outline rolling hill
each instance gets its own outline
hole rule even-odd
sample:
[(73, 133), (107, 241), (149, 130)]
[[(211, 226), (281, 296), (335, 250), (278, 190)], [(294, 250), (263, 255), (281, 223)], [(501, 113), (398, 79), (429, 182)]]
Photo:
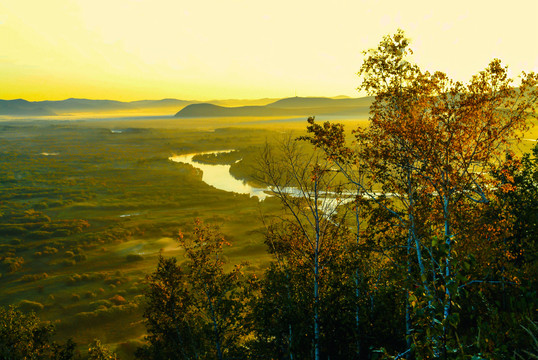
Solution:
[(369, 107), (372, 101), (371, 97), (359, 98), (342, 98), (306, 97), (292, 97), (278, 100), (264, 106), (244, 106), (230, 107), (220, 106), (209, 103), (201, 103), (188, 105), (181, 110), (177, 112), (175, 116), (179, 118), (206, 117), (232, 117), (257, 116), (261, 117), (270, 116), (301, 116), (324, 115), (357, 116), (367, 116), (369, 111)]
[(353, 116), (367, 117), (372, 98), (355, 98), (339, 97), (335, 98), (319, 97), (292, 97), (281, 99), (233, 100), (215, 100), (203, 103), (196, 101), (190, 101), (174, 99), (150, 100), (145, 100), (126, 102), (111, 100), (97, 100), (73, 98), (59, 101), (39, 101), (33, 102), (21, 99), (11, 100), (0, 100), (0, 116), (42, 116), (71, 115), (79, 113), (97, 113), (130, 112), (153, 110), (166, 114), (174, 114), (178, 118), (227, 117), (261, 117), (294, 116), (302, 117), (316, 115)]
[(21, 99), (17, 99), (15, 100), (0, 100), (0, 115), (23, 116), (48, 116), (57, 115), (54, 111), (45, 105), (41, 103), (31, 102)]
[(175, 99), (147, 100), (125, 102), (110, 100), (95, 100), (87, 99), (69, 98), (69, 99), (58, 101), (41, 101), (31, 102), (23, 99), (9, 100), (0, 100), (0, 115), (17, 116), (47, 116), (62, 115), (76, 113), (97, 113), (123, 111), (135, 111), (145, 109), (167, 109), (167, 111), (172, 112), (176, 109), (193, 103), (193, 101), (188, 101)]

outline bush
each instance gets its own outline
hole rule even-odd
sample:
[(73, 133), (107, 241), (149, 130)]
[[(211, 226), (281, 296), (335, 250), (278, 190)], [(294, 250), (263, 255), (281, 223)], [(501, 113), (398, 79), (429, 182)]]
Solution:
[(84, 293), (84, 297), (87, 298), (95, 298), (96, 296), (96, 294), (94, 292), (88, 291)]
[(10, 242), (10, 244), (16, 246), (16, 245), (20, 245), (22, 242), (22, 240), (17, 238), (13, 238)]
[(29, 234), (28, 237), (32, 239), (37, 240), (48, 239), (52, 237), (52, 233), (51, 232), (38, 230), (39, 231), (34, 231)]
[(109, 299), (113, 304), (118, 305), (125, 304), (127, 302), (124, 297), (118, 294)]
[(38, 312), (44, 309), (44, 305), (38, 302), (27, 300), (23, 300), (21, 301), (20, 301), (18, 306), (20, 310), (24, 311), (25, 312)]
[(27, 231), (24, 227), (16, 225), (0, 225), (0, 232), (5, 235), (22, 235), (26, 233)]
[(48, 277), (48, 274), (46, 273), (42, 273), (40, 274), (34, 274), (30, 275), (30, 274), (22, 276), (20, 279), (21, 282), (34, 282), (39, 280), (44, 279)]
[(107, 308), (113, 306), (112, 302), (108, 300), (102, 299), (90, 303), (91, 308), (95, 310), (101, 307), (105, 307)]
[(138, 254), (129, 254), (126, 256), (126, 260), (130, 262), (140, 261), (144, 260), (144, 257), (142, 255)]
[(72, 234), (72, 232), (67, 229), (60, 229), (56, 230), (51, 234), (55, 237), (66, 237)]
[(24, 258), (20, 257), (7, 257), (3, 259), (2, 263), (6, 266), (9, 273), (13, 273), (21, 269), (24, 263)]
[(39, 210), (47, 209), (49, 207), (46, 201), (42, 201), (34, 205), (34, 209)]
[(53, 247), (47, 246), (45, 246), (42, 251), (42, 254), (45, 255), (52, 255), (57, 253), (58, 251), (58, 249)]
[(69, 259), (65, 259), (63, 260), (59, 263), (59, 264), (63, 266), (73, 266), (77, 263), (75, 262), (77, 261)]
[(60, 359), (67, 360), (75, 358), (75, 352), (76, 344), (69, 340), (63, 345), (56, 343), (51, 340), (54, 334), (54, 329), (52, 325), (43, 325), (39, 318), (32, 314), (25, 314), (13, 307), (6, 308), (0, 307), (0, 359)]
[[(133, 303), (127, 303), (122, 305), (115, 305), (108, 307), (104, 306), (99, 306), (96, 310), (89, 312), (81, 312), (76, 314), (75, 317), (76, 321), (83, 324), (93, 324), (97, 321), (111, 321), (115, 320), (119, 317), (134, 313), (138, 309), (138, 305)], [(96, 306), (98, 302), (94, 302), (92, 306)]]
[(94, 341), (90, 346), (88, 350), (88, 360), (116, 360), (118, 359), (117, 355), (113, 352), (110, 351), (107, 346), (100, 344), (102, 343), (98, 340), (94, 340)]

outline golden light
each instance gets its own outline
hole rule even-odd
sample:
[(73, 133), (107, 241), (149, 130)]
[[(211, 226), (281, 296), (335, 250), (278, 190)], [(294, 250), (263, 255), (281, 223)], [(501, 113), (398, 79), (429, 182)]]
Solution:
[(376, 45), (383, 36), (401, 27), (411, 39), (416, 61), (425, 68), (444, 71), (458, 80), (464, 80), (485, 67), (494, 56), (510, 66), (514, 75), (522, 70), (538, 71), (538, 48), (532, 44), (538, 34), (534, 21), (538, 6), (534, 0), (512, 2), (502, 6), (489, 2), (455, 1), (433, 6), (430, 2), (414, 1), (403, 3), (396, 1), (292, 1), (276, 0), (268, 2), (235, 0), (229, 1), (212, 0), (186, 1), (164, 0), (52, 0), (48, 1), (8, 0), (0, 3), (0, 76), (2, 80), (1, 99), (24, 98), (29, 100), (62, 99), (70, 97), (105, 98), (124, 100), (154, 99), (171, 97), (185, 99), (246, 98), (298, 96), (357, 96), (358, 79), (356, 75), (362, 60), (362, 51)]

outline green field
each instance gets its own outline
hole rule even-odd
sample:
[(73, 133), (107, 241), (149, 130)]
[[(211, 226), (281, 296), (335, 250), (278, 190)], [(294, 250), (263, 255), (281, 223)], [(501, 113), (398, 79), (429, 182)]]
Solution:
[(263, 241), (264, 228), (260, 216), (280, 211), (281, 206), (273, 197), (261, 202), (256, 198), (217, 190), (202, 182), (200, 174), (192, 166), (167, 160), (171, 155), (229, 148), (235, 148), (245, 160), (234, 166), (237, 173), (248, 174), (257, 147), (279, 134), (271, 128), (250, 127), (214, 128), (215, 121), (207, 120), (208, 127), (181, 126), (176, 119), (154, 123), (150, 120), (40, 121), (10, 121), (0, 123), (0, 288), (0, 305), (19, 304), (23, 310), (34, 310), (42, 319), (55, 323), (59, 339), (70, 337), (83, 346), (97, 338), (117, 348), (120, 355), (135, 347), (128, 342), (142, 339), (145, 329), (142, 322), (141, 296), (144, 292), (146, 275), (155, 269), (158, 254), (182, 257), (175, 239), (179, 231), (189, 232), (196, 217), (219, 226), (233, 246), (226, 252), (231, 264), (249, 260), (249, 271), (262, 272), (269, 260)]

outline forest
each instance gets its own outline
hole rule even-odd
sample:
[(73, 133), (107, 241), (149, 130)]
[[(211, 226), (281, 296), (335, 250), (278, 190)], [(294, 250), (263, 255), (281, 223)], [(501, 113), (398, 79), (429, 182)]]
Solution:
[[(9, 359), (279, 359), (538, 359), (538, 265), (537, 261), (538, 207), (538, 144), (524, 139), (536, 126), (537, 74), (524, 72), (517, 87), (497, 58), (467, 83), (456, 82), (441, 72), (430, 73), (409, 61), (410, 43), (400, 30), (367, 52), (359, 72), (361, 90), (374, 97), (368, 122), (348, 128), (346, 124), (307, 118), (305, 130), (284, 135), (268, 130), (225, 129), (202, 135), (185, 131), (130, 130), (124, 144), (118, 140), (115, 158), (102, 163), (100, 154), (106, 150), (99, 127), (85, 130), (96, 138), (92, 148), (79, 148), (70, 159), (79, 171), (76, 179), (56, 156), (46, 156), (49, 163), (30, 164), (16, 144), (2, 150), (20, 169), (3, 166), (0, 217), (2, 287), (18, 299), (2, 296), (0, 312), (0, 358)], [(200, 189), (194, 169), (178, 164), (171, 170), (164, 156), (169, 146), (187, 151), (202, 150), (204, 141), (224, 150), (231, 143), (242, 143), (243, 147), (220, 157), (200, 156), (200, 161), (231, 164), (235, 175), (265, 188), (272, 196), (260, 203), (250, 197)], [(103, 343), (105, 331), (121, 333), (123, 328), (139, 339), (114, 350)], [(66, 125), (53, 125), (48, 151), (63, 154), (65, 148), (54, 140), (59, 131), (76, 138), (80, 133)], [(150, 233), (168, 239), (154, 245), (151, 257), (132, 250)], [(93, 322), (107, 323), (81, 341), (69, 339), (77, 327), (92, 327)], [(189, 192), (175, 191), (170, 175), (173, 169)], [(47, 181), (45, 167), (55, 166), (56, 179)], [(103, 256), (99, 270), (88, 265)], [(108, 265), (121, 258), (121, 271)], [(69, 317), (71, 322), (55, 321), (54, 316)], [(40, 301), (26, 299), (37, 291)], [(22, 176), (29, 182), (19, 186)], [(204, 213), (208, 203), (212, 213)]]

